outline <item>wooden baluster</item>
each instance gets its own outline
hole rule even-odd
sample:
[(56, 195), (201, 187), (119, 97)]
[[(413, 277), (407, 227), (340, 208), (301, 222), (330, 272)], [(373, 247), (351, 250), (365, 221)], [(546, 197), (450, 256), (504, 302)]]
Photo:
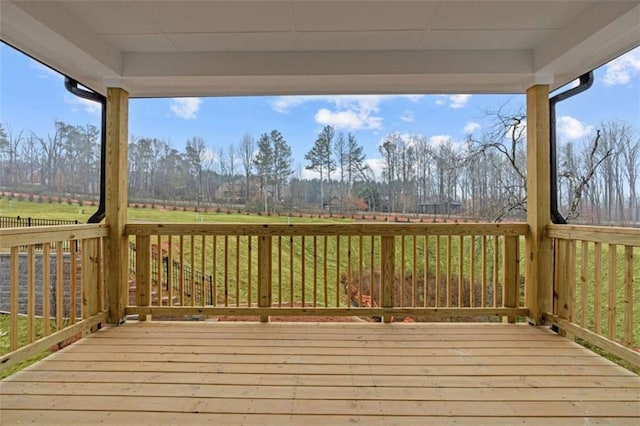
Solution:
[(317, 266), (318, 260), (317, 236), (314, 235), (313, 238), (313, 308), (317, 307)]
[(19, 335), (18, 331), (19, 301), (19, 247), (15, 246), (11, 248), (10, 290), (10, 351), (18, 350)]
[(247, 238), (247, 249), (248, 269), (247, 274), (248, 280), (248, 289), (247, 291), (248, 307), (252, 307), (252, 265), (253, 261), (252, 248), (252, 238), (253, 238), (250, 234)]
[(241, 296), (240, 289), (240, 237), (238, 234), (235, 238), (236, 243), (235, 246), (235, 262), (236, 266), (235, 271), (236, 278), (235, 280), (236, 288), (236, 292), (235, 296), (236, 300), (236, 307), (240, 307), (240, 300)]
[(602, 264), (601, 260), (602, 256), (602, 247), (601, 243), (597, 242), (594, 245), (594, 316), (594, 329), (595, 333), (601, 335), (602, 333), (602, 314), (601, 310), (602, 300)]
[(306, 307), (306, 261), (305, 263), (306, 257), (306, 249), (305, 238), (304, 234), (301, 238), (301, 301), (302, 307)]
[(475, 260), (475, 236), (471, 235), (470, 238), (470, 246), (469, 250), (470, 256), (470, 282), (469, 286), (470, 292), (470, 302), (469, 307), (476, 307), (475, 292), (476, 285), (475, 280), (475, 267), (476, 269)]
[(77, 265), (76, 261), (77, 251), (77, 242), (78, 241), (74, 240), (69, 241), (70, 247), (70, 260), (69, 265), (70, 287), (69, 297), (70, 303), (70, 310), (69, 314), (70, 318), (70, 323), (75, 325), (76, 321), (77, 297)]
[(587, 328), (587, 311), (588, 307), (587, 302), (588, 295), (587, 286), (587, 271), (588, 249), (588, 245), (587, 241), (581, 241), (581, 270), (580, 275), (581, 297), (581, 310), (580, 323), (583, 328)]
[(634, 343), (633, 329), (634, 325), (633, 320), (633, 246), (625, 246), (624, 259), (624, 297), (623, 338), (622, 342), (624, 346), (632, 348)]
[[(518, 305), (518, 293), (519, 271), (519, 236), (505, 236), (503, 247), (503, 271), (504, 275), (503, 280), (503, 306), (509, 308), (516, 308)], [(515, 316), (507, 316), (502, 319), (509, 323), (515, 323)]]
[[(138, 235), (136, 238), (136, 304), (140, 307), (146, 307), (150, 305), (151, 291), (151, 237), (146, 235)], [(142, 314), (138, 316), (140, 321), (145, 321), (148, 319), (146, 314)]]
[(43, 336), (48, 336), (51, 330), (50, 307), (51, 306), (50, 291), (51, 280), (50, 269), (51, 256), (50, 255), (50, 243), (43, 244), (42, 263), (42, 274), (43, 272), (42, 281), (43, 307), (42, 311), (43, 313), (43, 328), (42, 332)]
[(424, 237), (424, 258), (423, 263), (424, 261), (423, 294), (423, 307), (428, 307), (429, 305), (428, 301), (429, 291), (429, 273), (428, 275), (429, 269), (429, 238), (426, 234)]
[(616, 299), (617, 291), (616, 287), (617, 283), (617, 277), (616, 273), (617, 269), (617, 245), (613, 244), (609, 244), (609, 260), (608, 283), (608, 337), (612, 340), (617, 340), (616, 331), (617, 301)]
[(436, 252), (435, 265), (435, 307), (440, 307), (441, 303), (440, 302), (440, 291), (441, 287), (440, 283), (441, 279), (440, 274), (440, 235), (436, 235), (435, 238), (436, 245), (435, 248)]
[(56, 242), (56, 292), (56, 330), (58, 331), (62, 329), (64, 325), (64, 264), (63, 241)]
[(27, 339), (28, 343), (32, 343), (35, 339), (35, 298), (36, 294), (35, 287), (35, 248), (33, 244), (27, 246)]
[[(272, 237), (268, 236), (258, 236), (258, 307), (265, 308), (271, 307), (272, 303), (271, 297), (272, 293)], [(261, 315), (261, 322), (269, 322), (269, 315)]]
[(451, 283), (452, 275), (451, 273), (452, 269), (452, 239), (451, 235), (447, 235), (447, 254), (446, 277), (446, 307), (451, 307), (452, 305)]
[(185, 306), (185, 294), (184, 271), (184, 236), (180, 234), (179, 239), (179, 273), (178, 271), (179, 277), (179, 300), (180, 306)]
[(461, 235), (459, 238), (458, 269), (458, 293), (457, 306), (461, 307), (466, 304), (463, 303), (464, 281), (464, 261), (463, 263), (464, 257), (464, 237)]
[[(389, 308), (393, 307), (393, 289), (395, 278), (395, 237), (385, 235), (381, 237), (381, 285), (381, 299), (383, 308)], [(383, 323), (390, 323), (392, 319), (391, 315), (385, 314), (383, 317)]]
[(413, 254), (412, 259), (412, 300), (411, 307), (417, 307), (418, 296), (417, 277), (417, 235), (412, 235), (412, 250)]
[(403, 234), (400, 238), (401, 251), (400, 268), (400, 272), (399, 299), (400, 297), (399, 303), (395, 300), (395, 305), (399, 307), (405, 307), (405, 295), (406, 279), (405, 272), (406, 268), (405, 249), (405, 237)]

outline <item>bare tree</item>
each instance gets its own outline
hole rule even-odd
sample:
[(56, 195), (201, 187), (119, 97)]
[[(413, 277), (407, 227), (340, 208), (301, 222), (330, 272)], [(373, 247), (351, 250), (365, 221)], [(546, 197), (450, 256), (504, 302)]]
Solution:
[(253, 172), (255, 149), (255, 145), (253, 137), (246, 132), (240, 142), (239, 152), (245, 176), (245, 205), (248, 205), (250, 196), (250, 178)]

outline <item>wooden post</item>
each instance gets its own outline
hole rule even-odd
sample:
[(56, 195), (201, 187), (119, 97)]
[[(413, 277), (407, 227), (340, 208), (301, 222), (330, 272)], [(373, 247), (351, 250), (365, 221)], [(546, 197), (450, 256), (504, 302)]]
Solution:
[(99, 285), (99, 256), (98, 239), (83, 239), (82, 243), (82, 287), (83, 319), (86, 319), (98, 313)]
[(546, 235), (545, 227), (550, 223), (550, 158), (549, 135), (550, 130), (549, 117), (549, 85), (537, 85), (527, 89), (527, 220), (529, 227), (526, 237), (526, 305), (529, 310), (529, 323), (541, 326), (544, 313), (548, 311), (550, 304), (548, 299), (551, 293), (552, 283), (552, 248), (551, 241)]
[[(395, 276), (395, 236), (381, 236), (381, 277), (382, 281), (381, 286), (381, 306), (384, 308), (393, 308), (393, 287)], [(390, 315), (383, 315), (383, 323), (390, 323), (392, 318)]]
[[(260, 236), (258, 239), (258, 307), (271, 307), (272, 302), (271, 298), (272, 290), (272, 238), (269, 236)], [(261, 315), (261, 322), (269, 322), (269, 315)]]
[(105, 246), (105, 268), (106, 298), (108, 305), (108, 317), (107, 322), (113, 324), (122, 324), (125, 320), (125, 308), (127, 304), (128, 290), (128, 239), (125, 233), (125, 227), (127, 219), (128, 129), (128, 94), (125, 90), (118, 88), (107, 88), (107, 123), (106, 136), (107, 142), (106, 165), (106, 223), (109, 227), (109, 234)]
[[(151, 237), (147, 235), (145, 236), (138, 235), (136, 239), (136, 302), (137, 306), (150, 306), (151, 290)], [(143, 321), (148, 320), (147, 315), (140, 315), (138, 320)], [(195, 292), (192, 291), (192, 300), (195, 296)]]
[[(503, 270), (504, 274), (503, 285), (503, 307), (518, 307), (519, 275), (519, 236), (504, 236)], [(502, 319), (509, 323), (515, 323), (515, 316), (507, 316)]]

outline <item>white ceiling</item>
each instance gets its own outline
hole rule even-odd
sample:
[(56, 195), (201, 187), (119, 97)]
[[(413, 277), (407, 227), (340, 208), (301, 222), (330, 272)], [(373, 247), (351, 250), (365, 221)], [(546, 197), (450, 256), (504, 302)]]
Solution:
[(640, 0), (615, 0), (397, 1), (62, 1), (0, 0), (0, 33), (1, 39), (102, 93), (107, 86), (125, 87), (134, 96), (185, 96), (266, 94), (363, 93), (490, 93), (521, 92), (535, 83), (549, 83), (553, 89), (640, 44)]

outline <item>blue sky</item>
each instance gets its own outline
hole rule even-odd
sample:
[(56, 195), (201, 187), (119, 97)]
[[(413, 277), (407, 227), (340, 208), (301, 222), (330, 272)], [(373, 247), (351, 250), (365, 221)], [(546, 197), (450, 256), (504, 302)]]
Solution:
[[(467, 132), (479, 136), (489, 123), (483, 116), (485, 110), (495, 110), (506, 103), (512, 109), (524, 108), (524, 95), (457, 95), (376, 96), (331, 96), (135, 99), (131, 99), (129, 131), (131, 137), (155, 137), (169, 141), (175, 148), (182, 149), (187, 139), (194, 136), (202, 136), (211, 150), (215, 152), (239, 141), (246, 132), (257, 139), (262, 134), (278, 128), (292, 147), (296, 167), (304, 168), (304, 155), (312, 146), (320, 129), (327, 124), (334, 126), (337, 132), (352, 132), (363, 146), (374, 169), (378, 156), (378, 146), (387, 134), (395, 132), (402, 134), (422, 135), (435, 141), (450, 138), (454, 143), (463, 140)], [(41, 136), (52, 133), (54, 120), (62, 120), (71, 124), (99, 123), (99, 110), (96, 104), (74, 97), (65, 90), (61, 76), (0, 42), (0, 122), (11, 132), (32, 131)], [(587, 92), (558, 105), (559, 140), (581, 142), (588, 140), (602, 121), (620, 119), (628, 121), (640, 132), (640, 46), (597, 70), (594, 86)]]

